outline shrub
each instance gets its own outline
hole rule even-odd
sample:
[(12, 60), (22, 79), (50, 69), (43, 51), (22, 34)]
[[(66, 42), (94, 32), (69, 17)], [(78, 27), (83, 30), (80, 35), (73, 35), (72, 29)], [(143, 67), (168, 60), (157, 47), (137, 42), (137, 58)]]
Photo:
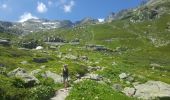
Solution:
[(13, 85), (17, 88), (24, 88), (25, 87), (25, 83), (22, 79), (18, 78), (14, 78)]
[(33, 88), (29, 90), (29, 96), (27, 96), (32, 98), (29, 99), (28, 97), (28, 100), (47, 100), (51, 98), (54, 94), (55, 92), (53, 88), (49, 86), (40, 85), (38, 86)]
[(94, 99), (99, 100), (130, 100), (132, 99), (122, 94), (118, 93), (114, 91), (113, 90), (111, 87), (105, 84), (101, 84), (94, 81), (87, 80), (87, 81), (82, 82), (75, 85), (72, 89), (69, 96), (65, 99), (68, 100), (96, 100)]

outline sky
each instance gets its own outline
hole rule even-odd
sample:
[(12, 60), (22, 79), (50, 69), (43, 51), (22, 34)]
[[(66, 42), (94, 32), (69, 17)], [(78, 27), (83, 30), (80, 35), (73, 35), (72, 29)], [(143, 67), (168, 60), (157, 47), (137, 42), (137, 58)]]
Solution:
[(121, 10), (126, 9), (137, 7), (140, 4), (142, 0), (0, 0), (0, 20), (7, 21), (22, 22), (32, 18), (43, 18), (51, 20), (66, 20), (77, 21), (82, 19), (86, 17), (90, 17), (102, 20), (104, 18), (112, 12), (117, 12)]

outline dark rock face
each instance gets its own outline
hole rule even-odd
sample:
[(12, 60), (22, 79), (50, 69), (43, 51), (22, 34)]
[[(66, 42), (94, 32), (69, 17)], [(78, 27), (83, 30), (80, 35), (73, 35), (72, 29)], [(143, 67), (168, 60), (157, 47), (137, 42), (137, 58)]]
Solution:
[(36, 48), (39, 44), (37, 40), (32, 40), (28, 41), (30, 42), (26, 41), (20, 43), (21, 47), (27, 48), (30, 49)]
[(115, 13), (111, 12), (113, 13), (111, 13), (105, 18), (105, 22), (112, 22), (115, 18)]
[(52, 37), (48, 37), (44, 39), (44, 42), (67, 42), (65, 40), (59, 37), (58, 37), (50, 36)]
[(33, 58), (33, 62), (40, 63), (44, 63), (48, 62), (48, 58)]
[(97, 45), (89, 44), (91, 45), (86, 45), (86, 49), (97, 51), (103, 51), (112, 52), (112, 50), (101, 45)]
[(71, 21), (67, 20), (55, 20), (39, 19), (29, 19), (29, 20), (22, 22), (10, 22), (0, 21), (0, 32), (4, 32), (16, 34), (26, 34), (34, 32), (38, 32), (44, 30), (46, 30), (44, 31), (52, 29), (61, 28), (72, 27), (73, 23)]
[(10, 40), (8, 39), (0, 39), (0, 45), (7, 46), (11, 45), (10, 44)]
[(99, 21), (96, 19), (94, 19), (90, 17), (87, 17), (81, 20), (82, 21), (78, 21), (74, 24), (76, 25), (80, 25), (91, 24), (95, 24)]
[(5, 65), (0, 63), (0, 67), (4, 67)]

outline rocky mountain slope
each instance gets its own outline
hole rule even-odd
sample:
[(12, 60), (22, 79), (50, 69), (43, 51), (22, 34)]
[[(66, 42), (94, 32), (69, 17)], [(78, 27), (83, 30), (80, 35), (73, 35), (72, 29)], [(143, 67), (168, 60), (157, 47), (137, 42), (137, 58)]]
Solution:
[(60, 21), (58, 20), (53, 20), (53, 21), (45, 19), (29, 19), (29, 20), (22, 22), (5, 22), (1, 21), (0, 24), (0, 29), (1, 29), (0, 31), (3, 32), (7, 32), (17, 34), (26, 34), (34, 32), (43, 31), (52, 29), (61, 28), (65, 28), (70, 27), (74, 24), (71, 21), (67, 20)]
[(169, 8), (169, 3), (170, 1), (168, 0), (143, 0), (146, 1), (145, 3), (140, 5), (138, 8), (128, 9), (123, 10), (117, 13), (112, 13), (107, 17), (106, 17), (105, 21), (108, 22), (110, 22), (114, 20), (123, 19), (129, 19), (134, 22), (138, 22), (146, 20), (151, 20), (157, 18), (166, 13), (170, 13), (169, 10), (170, 6)]

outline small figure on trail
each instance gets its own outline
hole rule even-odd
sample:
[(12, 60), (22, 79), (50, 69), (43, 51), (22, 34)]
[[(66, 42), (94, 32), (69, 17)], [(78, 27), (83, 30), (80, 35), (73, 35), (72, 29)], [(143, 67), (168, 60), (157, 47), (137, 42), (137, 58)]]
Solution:
[(68, 78), (69, 74), (68, 69), (68, 65), (66, 64), (64, 65), (63, 66), (63, 72), (62, 73), (63, 77), (64, 87), (67, 88), (68, 86)]

